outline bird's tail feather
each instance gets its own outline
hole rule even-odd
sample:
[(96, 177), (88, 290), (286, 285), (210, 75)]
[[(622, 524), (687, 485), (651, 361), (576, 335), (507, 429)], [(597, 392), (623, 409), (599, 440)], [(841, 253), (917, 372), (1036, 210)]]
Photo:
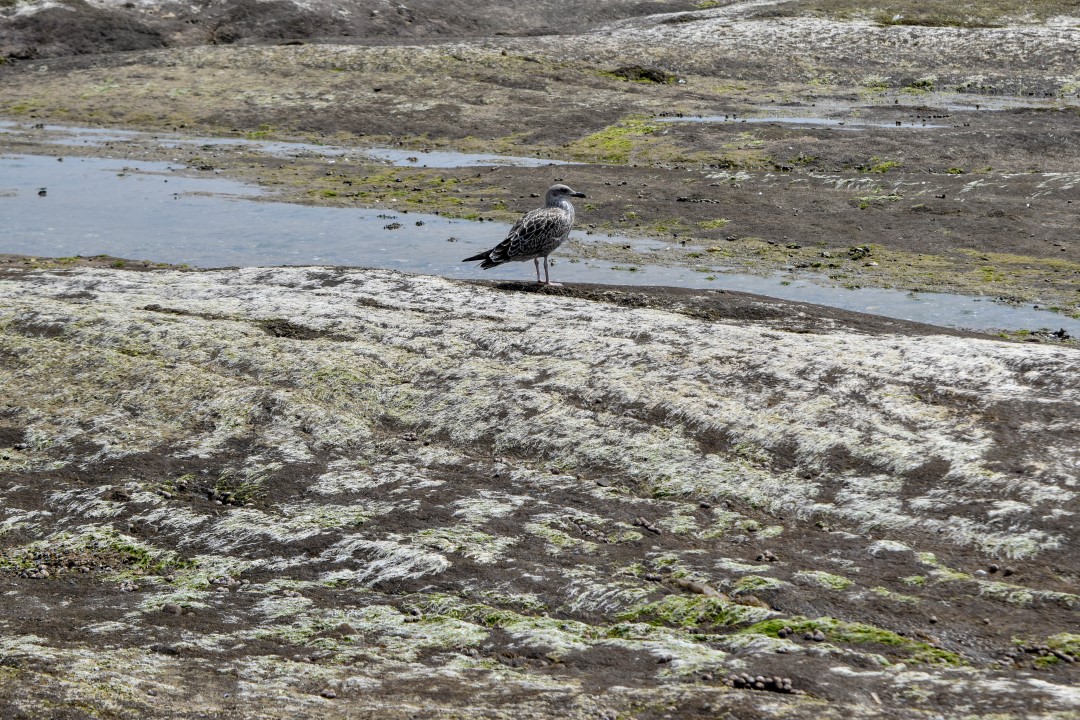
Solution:
[(463, 262), (482, 260), (481, 266), (480, 264), (481, 269), (487, 269), (501, 264), (491, 258), (491, 252), (490, 250), (464, 259)]

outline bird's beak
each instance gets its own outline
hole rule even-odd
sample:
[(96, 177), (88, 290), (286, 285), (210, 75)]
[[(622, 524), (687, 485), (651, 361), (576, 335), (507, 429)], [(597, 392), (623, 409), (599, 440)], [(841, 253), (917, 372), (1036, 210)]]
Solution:
[(573, 192), (569, 194), (573, 197), (585, 198), (586, 196), (584, 193), (580, 192)]

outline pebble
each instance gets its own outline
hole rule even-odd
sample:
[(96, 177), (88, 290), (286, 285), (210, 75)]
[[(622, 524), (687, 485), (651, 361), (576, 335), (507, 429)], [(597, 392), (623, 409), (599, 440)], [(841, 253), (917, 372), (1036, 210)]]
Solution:
[(783, 639), (795, 634), (793, 628), (785, 626), (779, 630), (777, 634), (779, 638)]
[(756, 561), (760, 562), (765, 561), (770, 562), (774, 562), (778, 560), (778, 557), (770, 550), (766, 550), (760, 554), (756, 557)]
[(768, 677), (759, 675), (752, 676), (747, 673), (729, 675), (727, 682), (733, 687), (739, 689), (749, 689), (794, 694), (802, 694), (802, 691), (794, 690), (790, 678), (777, 676)]
[(821, 642), (827, 638), (821, 630), (816, 630), (813, 634), (811, 639), (817, 642)]
[(662, 531), (654, 526), (647, 520), (643, 517), (639, 516), (634, 520), (632, 524), (643, 528), (644, 529), (657, 535), (662, 535)]
[(337, 697), (337, 693), (331, 689), (325, 689), (320, 693), (323, 698), (333, 699)]
[(182, 610), (181, 606), (175, 603), (167, 602), (162, 607), (163, 612), (170, 614), (177, 615), (182, 615)]
[(1006, 653), (1006, 660), (998, 661), (1004, 664), (1010, 664), (1015, 661), (1019, 660), (1020, 656), (1026, 653), (1038, 655), (1040, 657), (1048, 657), (1052, 656), (1064, 662), (1073, 663), (1080, 661), (1078, 657), (1056, 648), (1051, 648), (1045, 644), (1038, 645), (1021, 646), (1011, 650)]

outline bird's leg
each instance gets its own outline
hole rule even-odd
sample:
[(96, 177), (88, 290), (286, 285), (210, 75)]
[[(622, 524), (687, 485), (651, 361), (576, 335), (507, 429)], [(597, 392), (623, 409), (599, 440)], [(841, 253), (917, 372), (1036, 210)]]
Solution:
[(560, 283), (554, 283), (550, 282), (549, 275), (548, 264), (548, 260), (547, 256), (544, 256), (544, 261), (545, 279), (544, 284), (551, 286), (560, 286)]
[[(540, 275), (539, 258), (534, 258), (534, 263), (536, 274), (538, 284), (542, 284), (540, 279)], [(546, 265), (545, 268), (546, 271)]]

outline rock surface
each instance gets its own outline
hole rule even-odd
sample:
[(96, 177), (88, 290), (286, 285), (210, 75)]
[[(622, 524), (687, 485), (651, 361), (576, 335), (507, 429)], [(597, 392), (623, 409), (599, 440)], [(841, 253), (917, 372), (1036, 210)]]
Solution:
[(1005, 342), (737, 295), (572, 286), (540, 292), (374, 270), (311, 268), (135, 272), (85, 267), (63, 271), (6, 270), (0, 282), (0, 713), (6, 717), (390, 717), (890, 717), (1063, 717), (1080, 712), (1076, 534), (1080, 355), (1071, 348)]

